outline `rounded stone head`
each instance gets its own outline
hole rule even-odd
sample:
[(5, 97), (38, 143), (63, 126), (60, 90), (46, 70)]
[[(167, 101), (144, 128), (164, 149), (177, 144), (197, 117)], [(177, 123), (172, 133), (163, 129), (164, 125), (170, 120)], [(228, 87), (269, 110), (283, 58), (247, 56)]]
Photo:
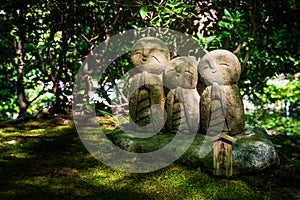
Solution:
[(211, 85), (215, 82), (221, 85), (231, 85), (237, 83), (240, 77), (241, 70), (241, 66), (239, 61), (235, 54), (234, 54), (227, 50), (223, 50), (219, 49), (221, 50), (214, 50), (208, 53), (202, 58), (200, 64), (199, 62), (198, 70), (202, 79), (203, 79), (206, 84), (207, 85)]
[(178, 57), (173, 59), (166, 65), (165, 69), (164, 78), (166, 86), (170, 88), (180, 87), (188, 89), (191, 89), (196, 88), (198, 77), (197, 66), (197, 62), (194, 58), (186, 57)]
[(153, 37), (147, 37), (140, 39), (133, 45), (132, 50), (130, 55), (131, 57), (131, 61), (135, 67), (147, 65), (163, 65), (167, 64), (170, 60), (170, 55), (168, 47), (165, 45), (163, 41), (157, 38)]

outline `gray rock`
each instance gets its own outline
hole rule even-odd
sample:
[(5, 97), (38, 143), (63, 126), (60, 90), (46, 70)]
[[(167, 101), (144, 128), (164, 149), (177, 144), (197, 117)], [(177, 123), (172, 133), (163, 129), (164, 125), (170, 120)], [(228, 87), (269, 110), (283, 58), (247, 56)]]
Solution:
[(262, 170), (268, 167), (279, 163), (279, 158), (277, 153), (272, 142), (268, 138), (267, 134), (262, 128), (257, 128), (247, 127), (244, 132), (245, 133), (235, 136), (238, 140), (237, 143), (233, 144), (232, 159), (233, 157), (233, 173), (237, 174), (244, 173), (248, 173)]
[[(273, 143), (269, 140), (266, 132), (260, 128), (246, 127), (243, 133), (233, 136), (238, 139), (236, 143), (233, 144), (232, 149), (233, 174), (244, 174), (256, 172), (263, 170), (271, 166), (273, 166), (279, 163), (279, 158), (275, 150)], [(110, 136), (113, 142), (120, 147), (128, 151), (141, 153), (154, 151), (163, 147), (171, 141), (175, 134), (158, 134), (150, 138), (135, 138), (132, 133), (126, 131), (126, 133), (117, 128)], [(199, 168), (204, 172), (212, 174), (213, 170), (213, 142), (207, 142), (204, 135), (197, 134), (193, 142), (186, 152), (176, 161), (188, 167)], [(180, 146), (177, 146), (176, 148), (169, 152), (170, 156), (177, 156), (177, 152), (181, 152)]]

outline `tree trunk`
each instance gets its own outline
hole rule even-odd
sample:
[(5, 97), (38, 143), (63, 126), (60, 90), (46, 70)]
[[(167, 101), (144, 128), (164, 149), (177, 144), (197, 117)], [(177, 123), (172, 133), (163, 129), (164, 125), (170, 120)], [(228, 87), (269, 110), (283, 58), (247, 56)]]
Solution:
[(55, 103), (55, 104), (52, 109), (51, 114), (66, 114), (66, 109), (65, 111), (67, 99), (66, 98), (63, 94), (62, 92), (62, 88), (60, 87), (59, 82), (55, 82), (52, 91), (53, 89), (53, 93), (54, 93), (56, 98)]
[(18, 118), (22, 118), (26, 116), (27, 110), (29, 106), (29, 102), (26, 96), (25, 92), (24, 83), (23, 85), (24, 77), (24, 69), (23, 54), (23, 50), (22, 41), (21, 40), (19, 41), (14, 41), (14, 44), (18, 61), (17, 66), (17, 93), (18, 103), (19, 109)]

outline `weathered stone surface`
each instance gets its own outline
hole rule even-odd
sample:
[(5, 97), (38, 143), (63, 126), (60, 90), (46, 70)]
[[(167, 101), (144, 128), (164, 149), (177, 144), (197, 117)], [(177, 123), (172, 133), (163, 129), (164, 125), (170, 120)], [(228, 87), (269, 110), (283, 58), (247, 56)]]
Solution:
[(198, 79), (197, 65), (197, 61), (193, 58), (189, 57), (179, 57), (172, 59), (165, 67), (164, 76), (164, 80), (165, 86), (169, 88), (174, 89), (177, 87), (179, 87), (187, 89), (192, 89), (196, 88)]
[(197, 133), (200, 119), (199, 109), (200, 97), (198, 93), (196, 88), (198, 76), (197, 69), (197, 62), (193, 58), (185, 57), (178, 57), (170, 61), (170, 63), (166, 66), (164, 74), (164, 80), (165, 86), (169, 88), (167, 92), (166, 106), (167, 118), (165, 127), (168, 132), (179, 132), (188, 134), (191, 133)]
[[(145, 69), (142, 71), (148, 71), (152, 73), (156, 73), (157, 68), (156, 70), (155, 66), (167, 64), (170, 60), (170, 54), (168, 48), (164, 43), (163, 41), (157, 38), (153, 37), (147, 37), (139, 39), (134, 45), (133, 45), (131, 53), (131, 61), (135, 68), (136, 67), (142, 67)], [(152, 69), (154, 68), (155, 70)]]
[[(259, 128), (247, 127), (243, 133), (234, 136), (234, 138), (238, 139), (236, 143), (233, 143), (232, 150), (232, 158), (233, 174), (244, 174), (256, 172), (263, 170), (271, 166), (273, 166), (279, 163), (279, 159), (273, 144), (268, 138), (267, 134), (263, 129)], [(140, 153), (151, 152), (159, 149), (171, 142), (175, 134), (159, 134), (149, 138), (135, 138), (132, 133), (126, 131), (126, 133), (117, 128), (110, 136), (113, 142), (120, 147), (128, 151)], [(194, 141), (188, 149), (177, 161), (178, 162), (190, 167), (199, 168), (204, 172), (211, 173), (213, 172), (213, 143), (205, 141), (205, 135), (197, 134)], [(181, 147), (179, 145), (170, 152), (170, 156), (176, 156)], [(202, 151), (200, 152), (201, 147), (202, 147)]]
[(205, 82), (206, 87), (198, 84), (198, 88), (201, 98), (200, 112), (201, 114), (200, 121), (201, 132), (205, 133), (212, 136), (216, 135), (222, 132), (226, 132), (230, 135), (235, 135), (241, 133), (244, 127), (244, 111), (241, 97), (237, 83), (239, 79), (241, 71), (241, 67), (237, 57), (232, 53), (226, 50), (215, 50), (206, 54), (202, 59), (198, 67), (201, 79), (200, 83), (204, 84)]
[(232, 153), (233, 161), (233, 170), (235, 174), (240, 173), (248, 173), (257, 171), (265, 169), (265, 168), (279, 163), (279, 158), (277, 153), (272, 142), (268, 138), (266, 131), (260, 128), (247, 127), (244, 133), (236, 136), (238, 142), (233, 144), (233, 149)]
[(139, 40), (133, 45), (131, 55), (131, 61), (134, 68), (131, 72), (132, 78), (129, 90), (129, 111), (132, 124), (131, 128), (136, 131), (142, 131), (155, 132), (159, 131), (163, 128), (165, 120), (164, 113), (164, 109), (165, 99), (163, 83), (163, 76), (164, 66), (170, 61), (170, 55), (167, 47), (160, 39), (152, 37), (147, 37)]
[(241, 68), (240, 62), (236, 56), (228, 50), (218, 49), (219, 50), (214, 50), (208, 53), (202, 58), (200, 63), (198, 67), (199, 72), (206, 85), (211, 85), (215, 82), (221, 85), (227, 85), (236, 84), (240, 78)]
[[(222, 98), (222, 100), (216, 101), (211, 100), (213, 86), (209, 86), (202, 92), (200, 105), (201, 119), (200, 117), (201, 123), (201, 132), (207, 133), (210, 125), (212, 129), (217, 129), (216, 131), (220, 131), (227, 132), (231, 135), (235, 135), (241, 133), (244, 128), (244, 112), (243, 103), (240, 95), (238, 86), (235, 84), (229, 85), (220, 86)], [(216, 124), (221, 124), (221, 127), (217, 127)], [(220, 104), (223, 104), (222, 110)], [(211, 114), (215, 111), (214, 115)], [(214, 135), (221, 133), (218, 132)], [(214, 109), (218, 107), (220, 109)], [(214, 118), (212, 116), (218, 116)]]

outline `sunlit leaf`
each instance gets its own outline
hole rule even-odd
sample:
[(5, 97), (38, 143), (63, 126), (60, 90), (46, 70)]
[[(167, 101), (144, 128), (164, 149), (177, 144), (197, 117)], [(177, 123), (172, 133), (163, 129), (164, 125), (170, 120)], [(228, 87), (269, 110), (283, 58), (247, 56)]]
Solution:
[(148, 9), (148, 6), (147, 5), (143, 5), (143, 7), (142, 5), (139, 11), (140, 14), (143, 20), (147, 15)]
[(226, 18), (229, 20), (233, 21), (234, 19), (227, 9), (224, 9), (224, 13)]
[(222, 31), (222, 34), (227, 37), (231, 35), (231, 33), (227, 31)]
[(233, 27), (231, 23), (223, 21), (219, 21), (218, 24), (220, 27), (230, 29)]

